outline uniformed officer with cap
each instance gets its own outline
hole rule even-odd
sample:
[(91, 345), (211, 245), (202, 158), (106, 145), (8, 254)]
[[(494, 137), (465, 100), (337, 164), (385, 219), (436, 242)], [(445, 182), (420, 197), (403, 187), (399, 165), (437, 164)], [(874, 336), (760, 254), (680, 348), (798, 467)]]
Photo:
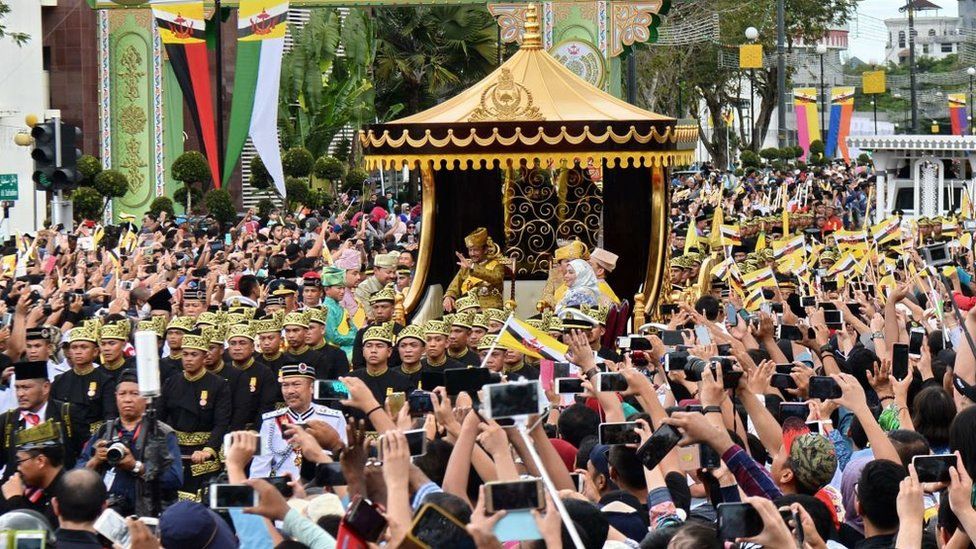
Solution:
[(298, 303), (297, 298), (299, 289), (298, 284), (292, 280), (285, 278), (278, 278), (271, 282), (269, 286), (269, 294), (272, 296), (278, 296), (284, 298), (284, 311), (291, 312), (298, 309)]
[(321, 306), (323, 295), (323, 287), (321, 275), (316, 271), (308, 271), (303, 274), (302, 279), (302, 308), (312, 308)]
[(200, 281), (190, 280), (182, 291), (181, 308), (181, 314), (195, 318), (201, 313), (207, 310), (207, 293), (205, 285)]
[(102, 368), (97, 368), (92, 362), (97, 336), (92, 326), (79, 326), (72, 329), (69, 339), (69, 354), (73, 365), (72, 369), (56, 378), (51, 385), (51, 398), (61, 401), (71, 403), (75, 411), (75, 418), (78, 425), (86, 434), (93, 432), (106, 420), (116, 416), (115, 388), (116, 382), (113, 374)]
[(262, 448), (261, 455), (255, 456), (251, 464), (250, 473), (251, 479), (272, 476), (284, 476), (290, 473), (293, 479), (299, 479), (303, 456), (289, 443), (285, 432), (290, 424), (304, 424), (315, 420), (323, 422), (335, 430), (342, 441), (346, 442), (346, 422), (341, 412), (320, 404), (313, 404), (313, 384), (316, 378), (315, 368), (304, 363), (284, 365), (280, 371), (280, 379), (282, 394), (286, 407), (263, 414), (260, 433), (266, 447)]

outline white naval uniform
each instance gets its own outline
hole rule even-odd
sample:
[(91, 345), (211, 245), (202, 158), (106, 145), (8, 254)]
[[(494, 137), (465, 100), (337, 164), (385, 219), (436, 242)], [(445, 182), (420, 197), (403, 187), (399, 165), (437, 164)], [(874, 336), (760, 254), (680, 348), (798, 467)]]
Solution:
[(299, 414), (287, 407), (263, 414), (260, 432), (261, 438), (265, 445), (262, 449), (262, 455), (253, 457), (250, 470), (250, 478), (257, 478), (273, 476), (284, 476), (289, 472), (295, 480), (300, 476), (300, 457), (282, 436), (281, 425), (287, 423), (305, 423), (311, 420), (322, 421), (336, 430), (343, 443), (347, 442), (346, 421), (341, 412), (319, 404), (313, 404), (306, 412)]

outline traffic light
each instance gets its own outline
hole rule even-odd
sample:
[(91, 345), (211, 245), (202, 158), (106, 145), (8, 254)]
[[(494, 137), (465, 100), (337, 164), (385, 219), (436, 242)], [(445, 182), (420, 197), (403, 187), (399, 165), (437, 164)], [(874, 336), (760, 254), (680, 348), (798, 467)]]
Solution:
[[(31, 155), (35, 162), (35, 170), (32, 178), (35, 183), (35, 189), (39, 191), (47, 191), (70, 190), (76, 188), (81, 176), (77, 170), (77, 161), (81, 154), (75, 145), (81, 141), (81, 131), (73, 125), (61, 123), (59, 129), (54, 120), (49, 120), (32, 127), (31, 134), (34, 140), (34, 147), (31, 151)], [(57, 158), (58, 149), (60, 149), (60, 164)]]

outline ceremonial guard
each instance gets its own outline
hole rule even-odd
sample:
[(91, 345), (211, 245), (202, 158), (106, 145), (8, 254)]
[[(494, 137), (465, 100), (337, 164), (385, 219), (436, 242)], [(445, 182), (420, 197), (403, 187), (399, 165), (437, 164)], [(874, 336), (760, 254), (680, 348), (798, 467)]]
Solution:
[(457, 252), (459, 270), (445, 292), (443, 304), (445, 311), (451, 312), (455, 311), (455, 300), (474, 291), (482, 308), (501, 308), (503, 301), (504, 266), (497, 246), (488, 235), (487, 229), (483, 227), (477, 229), (464, 238), (468, 254), (468, 258)]
[(51, 399), (72, 404), (76, 426), (86, 435), (96, 430), (104, 421), (117, 415), (115, 399), (115, 380), (112, 374), (102, 368), (97, 368), (93, 363), (98, 351), (97, 343), (98, 337), (94, 325), (74, 327), (70, 332), (68, 354), (73, 368), (55, 378), (51, 386)]
[(166, 341), (169, 347), (169, 356), (160, 359), (160, 367), (161, 373), (165, 370), (169, 370), (177, 374), (182, 373), (182, 342), (184, 334), (193, 330), (194, 324), (194, 318), (187, 316), (178, 316), (172, 318), (166, 327), (165, 335)]
[(250, 478), (284, 476), (290, 473), (293, 480), (299, 478), (302, 461), (301, 453), (291, 446), (284, 432), (289, 424), (304, 424), (310, 421), (322, 421), (334, 429), (344, 444), (347, 440), (346, 431), (346, 421), (341, 412), (319, 404), (312, 404), (313, 384), (317, 376), (314, 367), (304, 363), (284, 365), (281, 370), (282, 397), (287, 405), (283, 408), (263, 414), (260, 429), (261, 439), (268, 445), (251, 461)]
[(322, 367), (323, 371), (330, 370), (327, 360), (320, 351), (312, 350), (308, 343), (311, 311), (297, 311), (286, 314), (282, 323), (284, 330), (287, 347), (285, 351), (284, 358), (286, 364), (293, 364), (304, 363), (314, 367)]
[(324, 307), (327, 312), (325, 330), (325, 338), (327, 343), (337, 347), (345, 353), (347, 358), (351, 359), (356, 338), (356, 328), (352, 325), (347, 310), (340, 302), (344, 297), (346, 282), (346, 274), (344, 270), (330, 267), (324, 270), (322, 281), (325, 291)]
[(319, 307), (323, 298), (322, 279), (320, 274), (316, 271), (308, 271), (303, 274), (302, 279), (302, 308), (305, 309)]
[(226, 338), (229, 353), (232, 360), (233, 369), (240, 372), (236, 385), (231, 386), (232, 394), (233, 410), (231, 422), (231, 430), (252, 430), (259, 424), (261, 414), (274, 409), (279, 397), (279, 386), (275, 375), (268, 366), (254, 359), (254, 331), (249, 324), (233, 324), (228, 327)]
[(445, 318), (449, 323), (450, 327), (450, 334), (448, 338), (448, 344), (447, 353), (449, 357), (466, 366), (480, 366), (480, 360), (478, 355), (469, 349), (469, 340), (471, 329), (471, 325), (473, 314), (469, 313), (460, 313), (452, 315), (446, 315)]
[(328, 344), (325, 338), (327, 318), (327, 312), (321, 308), (311, 308), (305, 310), (309, 319), (308, 337), (307, 342), (311, 351), (319, 353), (320, 357), (319, 362), (311, 365), (315, 368), (321, 379), (337, 379), (338, 376), (347, 374), (350, 370), (348, 358), (346, 354), (335, 346)]
[[(389, 361), (392, 354), (395, 337), (392, 321), (384, 324), (371, 326), (365, 330), (363, 341), (363, 355), (367, 367), (355, 370), (348, 375), (361, 379), (370, 390), (377, 401), (381, 403), (385, 402), (387, 396), (395, 392), (409, 392), (417, 386), (411, 386), (410, 380), (389, 365)], [(363, 418), (364, 414), (359, 411), (352, 411), (353, 417)]]
[(421, 362), (425, 346), (425, 338), (424, 329), (417, 325), (409, 325), (404, 327), (396, 338), (396, 346), (401, 359), (400, 373), (410, 381), (410, 386), (414, 388), (420, 388), (420, 379), (423, 366)]
[[(359, 330), (356, 334), (353, 351), (352, 365), (354, 370), (362, 369), (366, 364), (362, 352), (364, 342), (363, 338), (365, 331), (369, 327), (389, 323), (393, 326), (394, 336), (398, 334), (403, 327), (393, 321), (395, 298), (396, 294), (391, 284), (375, 294), (369, 299), (372, 312), (372, 318), (371, 322)], [(395, 347), (389, 361), (390, 366), (395, 367), (399, 366), (400, 359)]]
[(252, 322), (260, 352), (259, 359), (270, 368), (276, 378), (281, 367), (285, 365), (283, 338), (281, 334), (282, 327), (279, 318), (273, 315)]
[(128, 342), (131, 330), (131, 325), (127, 319), (120, 319), (112, 322), (106, 322), (98, 331), (99, 343), (98, 343), (101, 354), (101, 367), (112, 374), (112, 378), (115, 383), (124, 369), (135, 368), (135, 357), (125, 357), (124, 352), (125, 347)]
[(446, 369), (464, 368), (466, 366), (447, 356), (448, 338), (450, 334), (450, 326), (443, 320), (430, 320), (424, 324), (425, 348), (425, 357), (420, 361), (424, 371), (442, 372)]
[(297, 296), (299, 288), (296, 282), (289, 279), (279, 278), (269, 284), (269, 294), (274, 297), (279, 297), (283, 299), (284, 309), (287, 314), (298, 309), (298, 303)]
[(184, 463), (184, 483), (179, 495), (180, 499), (200, 501), (201, 491), (222, 469), (217, 453), (229, 428), (232, 410), (230, 387), (225, 379), (208, 371), (204, 365), (210, 342), (198, 330), (184, 335), (183, 344), (183, 376), (172, 376), (164, 386), (158, 404), (159, 419), (175, 429)]
[(64, 444), (64, 463), (74, 463), (82, 445), (89, 435), (88, 431), (80, 429), (75, 419), (75, 408), (68, 403), (50, 399), (51, 386), (47, 376), (47, 366), (44, 361), (15, 363), (16, 389), (18, 393), (18, 407), (0, 414), (0, 423), (3, 427), (3, 445), (0, 449), (0, 465), (5, 467), (1, 481), (5, 481), (17, 471), (16, 449), (16, 436), (23, 430), (34, 428), (46, 423), (54, 423), (53, 427), (60, 432), (60, 439)]

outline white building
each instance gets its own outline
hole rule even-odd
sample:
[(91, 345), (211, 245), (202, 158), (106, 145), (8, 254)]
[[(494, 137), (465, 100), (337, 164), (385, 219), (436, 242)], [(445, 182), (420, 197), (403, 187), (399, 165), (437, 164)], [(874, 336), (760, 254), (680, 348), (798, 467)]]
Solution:
[(9, 212), (11, 218), (0, 221), (0, 235), (5, 236), (16, 231), (24, 232), (37, 230), (46, 217), (45, 193), (35, 193), (32, 179), (33, 161), (30, 156), (30, 148), (15, 145), (14, 138), (17, 132), (26, 129), (24, 119), (27, 114), (35, 114), (42, 118), (48, 106), (48, 77), (43, 68), (42, 41), (42, 6), (54, 4), (57, 0), (6, 0), (11, 9), (3, 21), (9, 31), (27, 33), (31, 39), (21, 47), (9, 39), (0, 39), (0, 59), (6, 60), (0, 64), (0, 162), (0, 177), (7, 182), (12, 174), (18, 181), (18, 199)]
[[(935, 59), (942, 59), (950, 55), (959, 53), (961, 43), (965, 41), (965, 36), (959, 30), (963, 21), (958, 17), (932, 16), (923, 16), (916, 13), (914, 19), (916, 50), (916, 58), (927, 57)], [(884, 22), (888, 32), (888, 41), (885, 52), (885, 62), (900, 64), (907, 61), (909, 56), (908, 33), (908, 19), (906, 15), (902, 17), (886, 19)], [(973, 0), (960, 0), (960, 10), (967, 4), (976, 5)], [(923, 14), (929, 12), (919, 12)]]

